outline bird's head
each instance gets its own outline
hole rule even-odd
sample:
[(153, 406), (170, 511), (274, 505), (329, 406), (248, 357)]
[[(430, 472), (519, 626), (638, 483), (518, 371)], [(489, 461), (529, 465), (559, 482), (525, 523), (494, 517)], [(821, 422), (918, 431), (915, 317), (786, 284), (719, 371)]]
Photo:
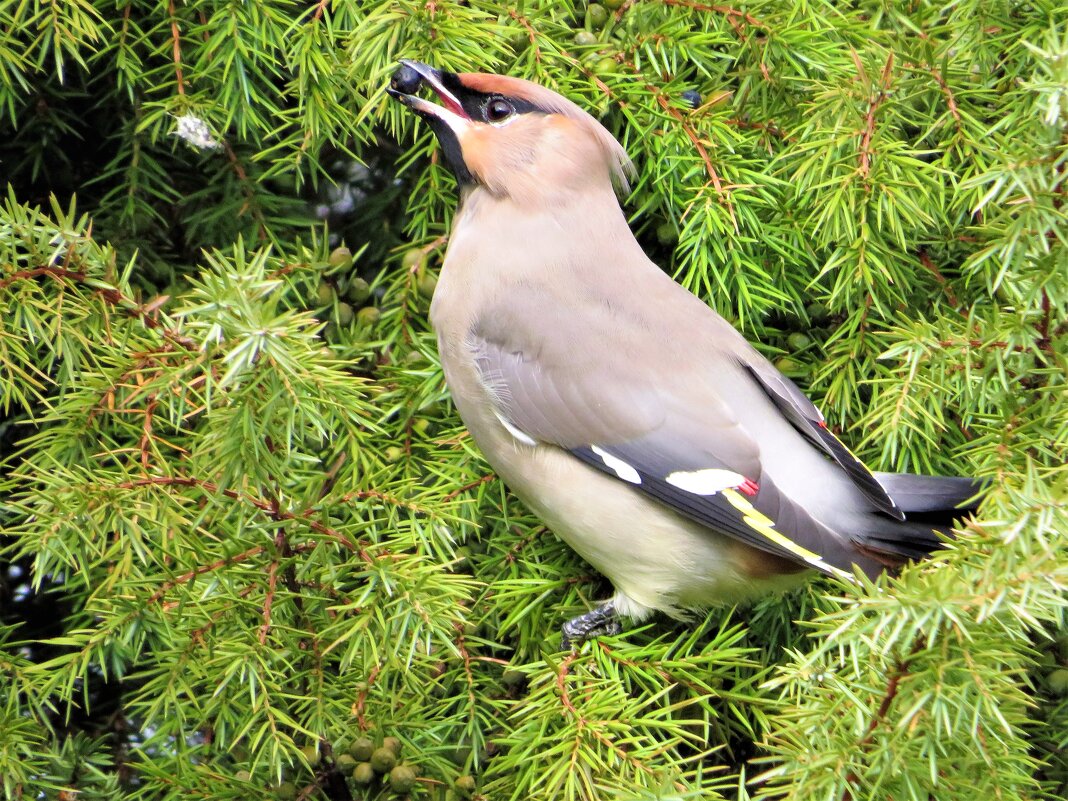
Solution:
[[(524, 202), (540, 199), (549, 201), (553, 193), (623, 185), (630, 165), (624, 149), (600, 123), (572, 102), (550, 90), (525, 80), (491, 74), (446, 72), (415, 61), (403, 60), (386, 91), (426, 120), (438, 138), (445, 158), (462, 189), (479, 186), (498, 196)], [(415, 95), (424, 84), (434, 93), (440, 105)]]

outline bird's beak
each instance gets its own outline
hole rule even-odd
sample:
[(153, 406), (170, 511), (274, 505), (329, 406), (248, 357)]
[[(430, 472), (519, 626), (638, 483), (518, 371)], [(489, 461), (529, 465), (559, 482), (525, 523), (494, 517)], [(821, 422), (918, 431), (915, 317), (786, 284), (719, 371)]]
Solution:
[[(422, 116), (440, 120), (455, 131), (469, 124), (471, 120), (457, 97), (445, 86), (444, 79), (454, 77), (449, 73), (445, 73), (420, 62), (402, 59), (401, 66), (393, 75), (387, 93)], [(419, 97), (415, 94), (423, 84), (429, 86), (441, 103), (441, 106)]]

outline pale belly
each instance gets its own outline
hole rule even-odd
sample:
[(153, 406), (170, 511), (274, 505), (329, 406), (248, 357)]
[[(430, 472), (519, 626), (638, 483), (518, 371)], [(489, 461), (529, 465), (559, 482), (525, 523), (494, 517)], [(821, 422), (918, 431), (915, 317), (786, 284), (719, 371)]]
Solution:
[(595, 470), (557, 448), (513, 445), (511, 454), (497, 456), (494, 467), (507, 485), (550, 529), (611, 582), (618, 593), (614, 599), (618, 612), (639, 619), (655, 609), (677, 617), (685, 610), (743, 601), (796, 586), (806, 577), (805, 571), (783, 575), (761, 569), (763, 559), (773, 559), (727, 536), (704, 528), (650, 499), (623, 482)]

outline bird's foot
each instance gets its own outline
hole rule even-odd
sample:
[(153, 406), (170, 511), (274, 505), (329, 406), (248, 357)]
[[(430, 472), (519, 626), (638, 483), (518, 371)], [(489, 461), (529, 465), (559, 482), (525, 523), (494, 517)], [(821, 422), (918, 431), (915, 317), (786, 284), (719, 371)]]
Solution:
[(609, 602), (586, 613), (575, 617), (563, 624), (562, 629), (562, 648), (566, 650), (589, 639), (594, 639), (601, 636), (613, 635), (621, 633), (622, 627), (614, 605)]

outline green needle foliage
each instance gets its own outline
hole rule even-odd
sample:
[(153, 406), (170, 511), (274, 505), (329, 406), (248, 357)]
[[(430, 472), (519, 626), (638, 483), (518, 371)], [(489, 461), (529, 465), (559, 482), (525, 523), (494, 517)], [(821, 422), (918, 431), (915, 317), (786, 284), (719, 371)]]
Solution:
[[(0, 4), (0, 363), (0, 794), (9, 799), (692, 799), (890, 800), (1059, 799), (1068, 795), (1068, 390), (1068, 8), (1050, 0), (931, 3), (658, 0), (531, 2), (76, 0)], [(679, 622), (660, 620), (567, 653), (558, 650), (560, 623), (607, 595), (608, 586), (513, 500), (485, 465), (451, 408), (425, 318), (456, 200), (430, 134), (382, 91), (401, 56), (449, 69), (506, 72), (551, 86), (592, 111), (623, 140), (639, 171), (625, 206), (647, 251), (795, 376), (873, 468), (985, 476), (992, 488), (977, 516), (936, 558), (870, 584), (816, 580), (800, 592)]]

